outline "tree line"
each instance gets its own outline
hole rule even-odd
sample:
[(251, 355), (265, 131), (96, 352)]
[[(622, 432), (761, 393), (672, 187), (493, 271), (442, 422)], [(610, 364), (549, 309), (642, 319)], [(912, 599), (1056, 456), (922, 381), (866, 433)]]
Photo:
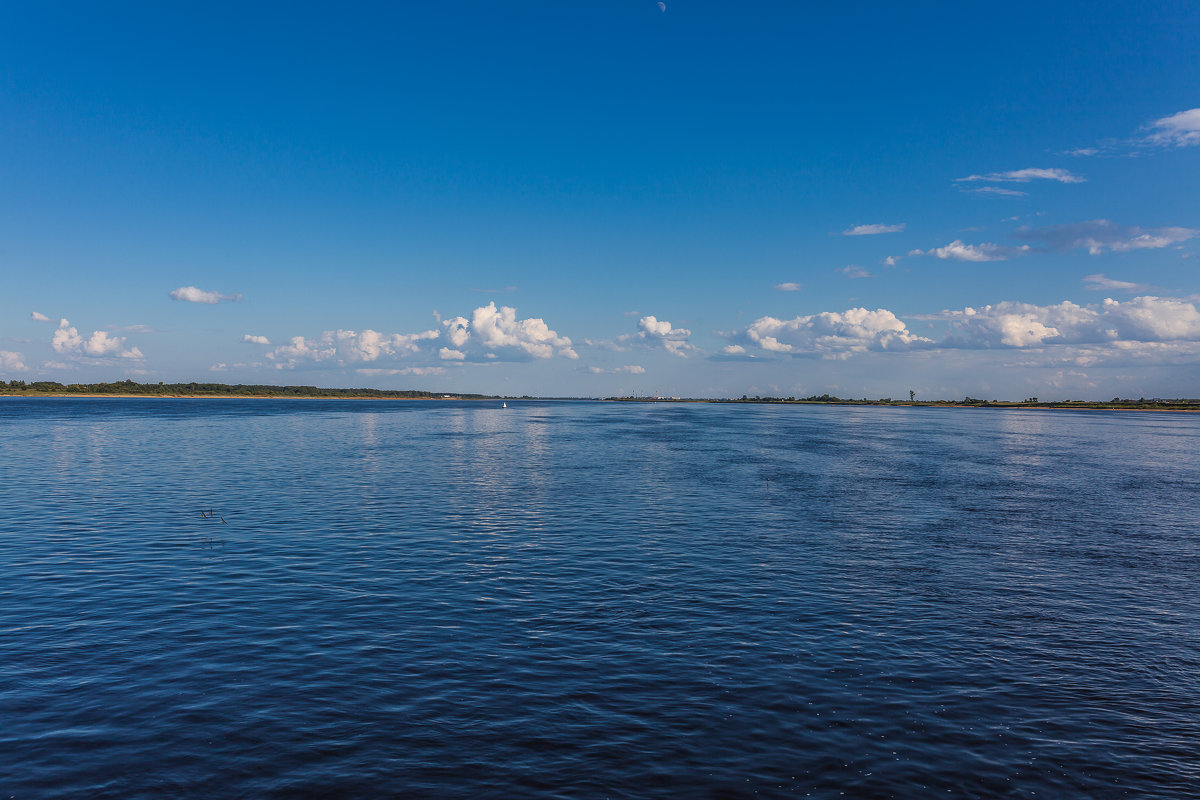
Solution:
[[(303, 385), (291, 386), (208, 383), (140, 383), (129, 380), (110, 382), (65, 384), (53, 381), (35, 381), (11, 380), (6, 383), (0, 380), (0, 394), (17, 395), (48, 394), (65, 395), (206, 396), (341, 398), (422, 399), (445, 397), (441, 394), (415, 390), (386, 390), (367, 388), (329, 388)], [(490, 397), (486, 395), (455, 393), (455, 398), (480, 399)]]

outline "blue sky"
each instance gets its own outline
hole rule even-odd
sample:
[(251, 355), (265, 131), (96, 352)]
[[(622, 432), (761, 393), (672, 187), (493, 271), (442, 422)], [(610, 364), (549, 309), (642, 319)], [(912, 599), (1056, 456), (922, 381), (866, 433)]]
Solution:
[(571, 0), (567, 2), (345, 4), (28, 4), (8, 7), (0, 31), (0, 378), (291, 383), (551, 395), (802, 395), (1040, 398), (1200, 395), (1200, 7), (1193, 3), (1023, 3), (827, 4)]

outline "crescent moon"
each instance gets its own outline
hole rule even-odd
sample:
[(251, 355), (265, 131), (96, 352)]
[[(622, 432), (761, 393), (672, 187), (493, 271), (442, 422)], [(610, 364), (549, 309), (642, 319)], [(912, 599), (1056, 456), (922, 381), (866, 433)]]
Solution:
[(665, 12), (666, 10), (666, 6), (665, 2), (660, 2), (657, 3), (657, 4), (661, 12)]

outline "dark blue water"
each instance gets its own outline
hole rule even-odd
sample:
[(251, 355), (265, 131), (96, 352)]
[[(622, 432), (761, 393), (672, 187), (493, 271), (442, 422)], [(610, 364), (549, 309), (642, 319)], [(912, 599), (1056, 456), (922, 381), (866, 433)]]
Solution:
[(1200, 415), (762, 406), (421, 402), (0, 400), (0, 797), (564, 797), (1197, 797), (1200, 770)]

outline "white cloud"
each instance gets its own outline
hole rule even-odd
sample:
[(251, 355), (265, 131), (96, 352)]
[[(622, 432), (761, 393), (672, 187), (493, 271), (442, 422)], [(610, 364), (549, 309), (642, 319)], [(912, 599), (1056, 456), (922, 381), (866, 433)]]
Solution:
[(842, 232), (842, 235), (849, 236), (874, 235), (890, 233), (903, 232), (906, 227), (906, 223), (899, 223), (897, 224), (863, 224), (852, 227)]
[(107, 331), (95, 331), (87, 338), (82, 337), (76, 328), (70, 325), (66, 318), (60, 320), (58, 329), (52, 335), (51, 346), (57, 353), (68, 355), (98, 357), (112, 356), (130, 359), (141, 359), (145, 357), (137, 347), (125, 349), (125, 338), (112, 336)]
[(887, 256), (881, 263), (886, 267), (895, 266), (902, 257), (900, 256)]
[(790, 292), (798, 291), (802, 290), (803, 286), (801, 283), (793, 282), (785, 282), (774, 285), (774, 289), (779, 291)]
[(1085, 178), (1073, 174), (1066, 169), (1056, 168), (1026, 168), (1019, 170), (972, 175), (956, 179), (956, 182), (1009, 182), (1026, 183), (1036, 180), (1048, 180), (1062, 183), (1073, 184), (1085, 182)]
[(418, 375), (416, 376), (440, 375), (445, 373), (445, 369), (437, 366), (417, 367), (410, 367), (389, 369), (379, 368), (359, 368), (355, 370), (356, 373), (369, 376)]
[(1200, 107), (1176, 113), (1153, 121), (1147, 126), (1148, 132), (1143, 141), (1156, 145), (1181, 147), (1200, 145)]
[(1028, 196), (1027, 192), (999, 187), (989, 186), (979, 187), (961, 190), (970, 193), (985, 194), (998, 196), (1021, 197)]
[(499, 350), (519, 351), (535, 358), (550, 358), (557, 355), (572, 359), (578, 358), (570, 339), (559, 335), (540, 318), (517, 319), (515, 309), (507, 306), (498, 307), (492, 302), (473, 311), (469, 323), (463, 316), (443, 321), (448, 330), (447, 336), (454, 345), (461, 349), (470, 342), (492, 351)]
[(746, 345), (771, 352), (793, 354), (814, 354), (835, 358), (858, 352), (908, 350), (933, 345), (932, 340), (912, 334), (903, 322), (887, 309), (852, 308), (843, 312), (826, 312), (784, 320), (768, 316), (758, 319), (747, 328), (731, 335), (740, 342), (725, 348), (725, 354), (734, 355), (746, 352)]
[(23, 361), (23, 357), (21, 353), (12, 351), (0, 350), (0, 370), (13, 371), (25, 371), (27, 368)]
[[(473, 311), (470, 317), (458, 316), (440, 320), (443, 330), (429, 330), (412, 334), (386, 334), (368, 329), (361, 331), (348, 330), (326, 331), (318, 338), (294, 337), (266, 355), (279, 367), (293, 367), (301, 363), (329, 363), (341, 366), (421, 354), (423, 359), (449, 361), (479, 361), (499, 358), (549, 358), (556, 355), (568, 358), (577, 358), (570, 339), (559, 335), (538, 318), (517, 319), (515, 309), (490, 303)], [(422, 344), (444, 338), (449, 344), (436, 349)], [(410, 372), (388, 372), (383, 374), (421, 374)]]
[(1100, 345), (1067, 345), (1033, 351), (1040, 358), (1017, 366), (1045, 366), (1050, 360), (1082, 367), (1123, 367), (1141, 369), (1152, 366), (1196, 365), (1200, 360), (1200, 342), (1182, 341), (1156, 342), (1117, 341)]
[(1143, 284), (1116, 280), (1109, 278), (1102, 274), (1094, 274), (1083, 277), (1085, 288), (1094, 291), (1143, 291), (1150, 287)]
[(1184, 147), (1200, 145), (1200, 108), (1194, 108), (1175, 113), (1149, 122), (1141, 127), (1136, 135), (1126, 140), (1107, 139), (1094, 146), (1073, 149), (1067, 152), (1068, 155), (1081, 156), (1109, 155), (1123, 153), (1133, 155), (1145, 153), (1147, 148), (1161, 148)]
[(31, 320), (41, 322), (54, 322), (53, 319), (37, 311), (33, 311), (31, 314)]
[(239, 302), (242, 298), (242, 294), (227, 295), (214, 291), (206, 291), (193, 286), (184, 286), (169, 292), (169, 296), (175, 300), (205, 304), (214, 304), (224, 301)]
[(872, 277), (870, 272), (866, 269), (860, 266), (854, 265), (849, 265), (838, 270), (838, 271), (850, 278), (856, 279)]
[(646, 336), (664, 338), (687, 338), (690, 334), (690, 330), (678, 328), (674, 328), (670, 322), (665, 320), (658, 320), (654, 315), (647, 315), (639, 319), (638, 327)]
[(267, 358), (275, 362), (278, 368), (293, 367), (302, 362), (331, 362), (339, 366), (359, 362), (371, 362), (383, 357), (395, 357), (419, 351), (418, 342), (439, 338), (439, 331), (432, 330), (411, 334), (385, 334), (369, 329), (360, 332), (349, 330), (325, 331), (319, 338), (309, 339), (302, 336), (291, 337), (288, 344), (278, 346), (267, 354)]
[(213, 364), (209, 368), (209, 370), (215, 372), (222, 372), (227, 371), (228, 367), (227, 363), (223, 362), (218, 362)]
[(470, 320), (462, 316), (458, 316), (450, 319), (443, 320), (442, 323), (447, 329), (446, 336), (455, 347), (462, 347), (470, 340)]
[(691, 334), (689, 329), (673, 327), (672, 323), (666, 320), (659, 320), (655, 315), (647, 315), (640, 318), (638, 322), (639, 333), (618, 337), (618, 342), (637, 340), (662, 347), (671, 354), (686, 358), (688, 353), (697, 349), (687, 341)]
[(258, 335), (244, 334), (241, 340), (244, 343), (248, 343), (264, 345), (270, 345), (271, 343), (266, 336)]
[(1063, 251), (1085, 247), (1091, 255), (1098, 255), (1107, 250), (1114, 252), (1126, 252), (1143, 249), (1158, 249), (1186, 241), (1200, 234), (1200, 230), (1181, 227), (1167, 227), (1148, 229), (1121, 226), (1108, 220), (1100, 219), (1077, 223), (1073, 223), (1036, 228), (1024, 227), (1018, 229), (1014, 234), (1018, 239), (1038, 243), (1049, 251)]
[(1028, 245), (1010, 247), (997, 245), (993, 243), (984, 243), (977, 245), (970, 245), (956, 239), (944, 247), (934, 248), (926, 251), (918, 250), (910, 251), (909, 255), (929, 255), (946, 260), (957, 260), (971, 262), (984, 262), (1005, 260), (1010, 257), (1023, 255), (1032, 249)]
[(1008, 366), (1043, 366), (1054, 363), (1068, 363), (1082, 368), (1100, 362), (1136, 366), (1141, 356), (1151, 360), (1146, 363), (1176, 364), (1195, 363), (1200, 356), (1200, 298), (1166, 298), (1142, 296), (1121, 302), (1108, 298), (1097, 304), (1081, 305), (1067, 301), (1047, 306), (1008, 301), (917, 318), (949, 323), (941, 342), (914, 334), (890, 310), (857, 308), (841, 312), (826, 312), (785, 320), (763, 316), (745, 329), (727, 335), (731, 343), (722, 349), (723, 355), (737, 359), (757, 350), (769, 353), (839, 359), (870, 351), (899, 352), (941, 350), (994, 350), (1023, 351), (1032, 362)]
[(634, 347), (656, 349), (662, 349), (669, 353), (685, 358), (691, 353), (700, 351), (687, 340), (692, 333), (689, 329), (675, 327), (670, 321), (658, 319), (655, 315), (642, 315), (637, 322), (638, 332), (620, 335), (613, 340), (583, 340), (586, 345), (621, 352), (628, 351)]
[(643, 374), (647, 371), (641, 366), (637, 365), (629, 365), (625, 366), (620, 366), (610, 369), (606, 369), (593, 366), (588, 366), (587, 371), (591, 374)]
[(1200, 313), (1193, 303), (1179, 299), (1142, 296), (1122, 303), (1108, 298), (1098, 305), (1081, 306), (1068, 301), (1048, 306), (1009, 302), (942, 313), (952, 323), (944, 344), (951, 347), (1032, 347), (1053, 344), (1093, 344), (1119, 342), (1156, 342), (1182, 340), (1200, 340)]

